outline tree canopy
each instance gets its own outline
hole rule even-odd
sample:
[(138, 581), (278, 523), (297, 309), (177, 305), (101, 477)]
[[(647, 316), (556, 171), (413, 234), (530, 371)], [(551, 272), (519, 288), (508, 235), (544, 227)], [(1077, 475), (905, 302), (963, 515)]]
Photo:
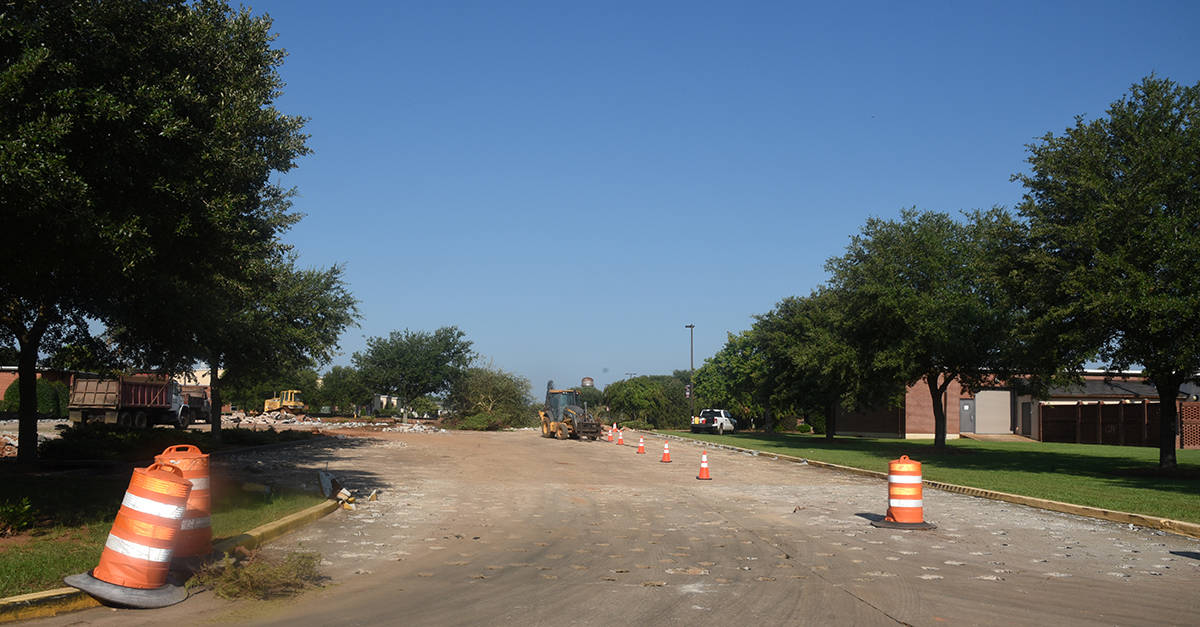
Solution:
[(465, 333), (454, 326), (446, 326), (433, 332), (404, 330), (391, 332), (388, 337), (369, 337), (365, 351), (353, 353), (352, 359), (364, 383), (373, 393), (399, 396), (405, 406), (420, 395), (445, 393), (469, 366), (475, 357), (471, 347), (473, 343), (465, 339)]
[[(219, 325), (263, 286), (266, 267), (288, 266), (287, 249), (276, 238), (299, 218), (290, 212), (289, 193), (270, 181), (271, 174), (289, 170), (307, 150), (302, 118), (282, 114), (273, 104), (284, 84), (277, 73), (285, 53), (272, 47), (271, 20), (230, 8), (225, 0), (126, 2), (51, 1), (10, 4), (0, 16), (0, 208), (5, 216), (6, 235), (22, 245), (0, 249), (0, 262), (13, 270), (0, 277), (0, 332), (17, 346), (22, 385), (32, 385), (38, 357), (65, 344), (86, 346), (81, 340), (96, 323), (104, 327), (139, 368), (189, 369), (197, 358), (210, 359)], [(24, 460), (36, 454), (34, 406), (22, 404), (19, 451)], [(325, 347), (312, 352), (318, 362)]]
[(738, 334), (728, 333), (726, 345), (712, 357), (705, 360), (704, 364), (695, 372), (694, 392), (699, 407), (725, 408), (748, 425), (750, 416), (762, 414), (766, 405), (764, 395), (765, 363), (753, 331), (744, 331)]
[(1014, 176), (1028, 189), (1019, 210), (1029, 225), (1029, 265), (1054, 280), (1031, 284), (1035, 296), (1049, 305), (1042, 314), (1051, 324), (1081, 330), (1072, 340), (1095, 353), (1113, 371), (1140, 364), (1159, 392), (1161, 416), (1160, 467), (1175, 468), (1176, 403), (1179, 387), (1200, 372), (1200, 85), (1184, 86), (1152, 75), (1131, 87), (1129, 93), (1111, 105), (1104, 116), (1088, 122), (1081, 116), (1059, 136), (1049, 133), (1028, 147), (1031, 172)]
[(658, 428), (681, 428), (688, 424), (689, 405), (685, 396), (685, 383), (679, 377), (672, 375), (639, 376), (614, 382), (604, 388), (604, 401), (614, 415), (631, 420), (642, 420)]
[(531, 401), (529, 380), (522, 376), (502, 370), (490, 364), (470, 368), (452, 383), (447, 399), (447, 408), (463, 417), (486, 415), (491, 424), (503, 426), (516, 424), (523, 418), (527, 418)]
[[(870, 218), (859, 235), (853, 236), (845, 254), (828, 261), (832, 287), (844, 301), (843, 318), (848, 337), (859, 353), (870, 359), (862, 364), (884, 384), (890, 381), (911, 385), (924, 380), (930, 392), (935, 418), (935, 448), (945, 448), (946, 434), (945, 391), (954, 379), (973, 389), (989, 379), (1006, 373), (1009, 360), (1005, 353), (1014, 324), (1006, 302), (996, 300), (981, 277), (978, 261), (986, 248), (979, 237), (982, 232), (971, 223), (960, 222), (943, 213), (904, 210), (899, 221)], [(976, 219), (986, 220), (986, 213)]]

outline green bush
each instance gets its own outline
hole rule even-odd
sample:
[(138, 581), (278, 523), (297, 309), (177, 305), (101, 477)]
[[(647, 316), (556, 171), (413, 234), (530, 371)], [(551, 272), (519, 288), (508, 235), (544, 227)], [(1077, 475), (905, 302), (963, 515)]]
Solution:
[(822, 414), (811, 414), (805, 417), (806, 426), (810, 426), (811, 431), (818, 434), (824, 434), (826, 430), (826, 417)]
[(802, 424), (798, 426), (797, 431), (800, 433), (809, 433), (813, 431), (812, 425), (806, 424)]
[[(90, 423), (72, 426), (62, 431), (59, 438), (48, 440), (39, 445), (39, 456), (45, 459), (68, 460), (108, 460), (138, 462), (150, 460), (169, 446), (187, 444), (196, 446), (206, 453), (218, 448), (213, 443), (210, 432), (172, 429), (153, 429), (137, 430), (104, 423)], [(234, 448), (300, 440), (313, 437), (312, 432), (299, 430), (267, 431), (254, 431), (246, 429), (223, 429), (221, 448)]]
[(28, 497), (22, 497), (20, 501), (0, 503), (0, 537), (5, 537), (19, 532), (32, 526), (36, 520), (36, 513)]
[[(64, 418), (68, 417), (69, 391), (65, 384), (55, 381), (48, 381), (39, 378), (36, 383), (37, 402), (37, 411), (39, 415), (48, 416), (56, 418)], [(5, 392), (3, 400), (3, 410), (9, 412), (15, 412), (19, 411), (20, 400), (19, 379), (13, 381)]]
[(481, 413), (465, 417), (459, 420), (457, 428), (463, 430), (498, 430), (503, 427), (501, 419), (493, 414), (487, 413)]
[(629, 420), (627, 421), (618, 422), (618, 426), (623, 429), (653, 430), (654, 427), (644, 420)]

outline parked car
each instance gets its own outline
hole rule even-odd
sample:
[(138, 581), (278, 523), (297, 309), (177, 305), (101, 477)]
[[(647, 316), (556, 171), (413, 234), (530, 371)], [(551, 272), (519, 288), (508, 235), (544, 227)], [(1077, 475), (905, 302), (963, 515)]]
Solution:
[(736, 421), (727, 410), (719, 409), (702, 409), (700, 414), (692, 419), (691, 431), (694, 433), (701, 432), (708, 432), (720, 434), (728, 433), (732, 433), (736, 431)]

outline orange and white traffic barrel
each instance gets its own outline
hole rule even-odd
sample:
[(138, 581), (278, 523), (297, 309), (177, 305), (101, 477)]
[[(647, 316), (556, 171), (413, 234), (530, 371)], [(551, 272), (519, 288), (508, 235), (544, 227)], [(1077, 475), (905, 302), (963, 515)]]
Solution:
[(169, 447), (154, 458), (156, 462), (170, 464), (182, 469), (184, 478), (191, 482), (191, 489), (173, 553), (173, 560), (209, 555), (212, 551), (210, 472), (209, 455), (202, 453), (198, 447), (191, 445), (177, 445)]
[(888, 509), (884, 520), (872, 522), (872, 526), (888, 528), (913, 529), (931, 529), (936, 526), (923, 520), (923, 482), (921, 470), (921, 463), (910, 459), (907, 455), (903, 455), (898, 459), (889, 462), (888, 483)]
[(111, 529), (97, 567), (90, 572), (66, 577), (64, 582), (104, 601), (137, 608), (156, 608), (178, 603), (187, 597), (186, 589), (166, 582), (174, 546), (184, 514), (191, 485), (179, 468), (168, 464), (155, 463), (149, 467), (134, 469), (131, 481)]

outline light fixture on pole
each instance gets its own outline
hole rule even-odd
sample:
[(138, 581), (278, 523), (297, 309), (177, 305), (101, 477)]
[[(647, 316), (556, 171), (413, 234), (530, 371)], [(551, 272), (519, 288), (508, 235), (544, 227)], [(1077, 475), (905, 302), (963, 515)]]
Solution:
[(694, 377), (694, 324), (688, 324), (684, 326), (689, 329), (689, 373), (688, 393), (690, 404), (690, 411), (689, 424), (691, 419), (695, 415), (695, 400)]

